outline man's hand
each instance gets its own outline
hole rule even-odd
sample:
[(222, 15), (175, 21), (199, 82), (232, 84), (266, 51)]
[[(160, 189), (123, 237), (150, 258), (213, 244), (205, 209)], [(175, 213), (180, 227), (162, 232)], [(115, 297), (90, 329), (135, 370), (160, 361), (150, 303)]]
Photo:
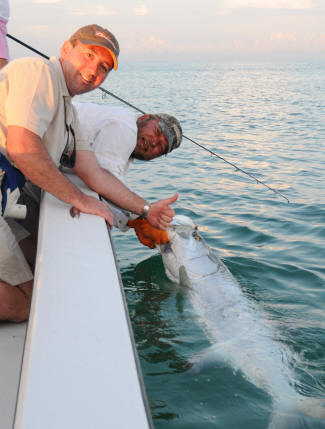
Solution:
[(79, 216), (81, 212), (99, 216), (104, 218), (111, 228), (113, 227), (113, 215), (107, 204), (101, 201), (94, 197), (85, 195), (83, 199), (78, 205), (71, 208), (70, 210), (70, 214), (72, 217)]
[(164, 231), (169, 225), (173, 218), (175, 214), (174, 210), (168, 205), (173, 204), (178, 198), (177, 192), (174, 196), (169, 198), (160, 200), (156, 202), (150, 204), (150, 207), (148, 212), (146, 218), (151, 225)]
[(169, 240), (167, 231), (163, 231), (150, 225), (148, 221), (145, 219), (140, 218), (136, 218), (136, 219), (128, 221), (128, 226), (133, 227), (137, 236), (139, 240), (142, 244), (147, 246), (152, 249), (158, 244), (166, 244)]

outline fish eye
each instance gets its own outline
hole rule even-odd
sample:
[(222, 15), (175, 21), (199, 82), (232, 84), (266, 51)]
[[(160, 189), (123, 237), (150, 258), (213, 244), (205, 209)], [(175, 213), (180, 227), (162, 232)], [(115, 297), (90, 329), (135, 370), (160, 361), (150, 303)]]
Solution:
[(193, 232), (192, 235), (194, 239), (200, 241), (201, 239), (201, 238), (197, 231), (197, 226), (196, 228)]

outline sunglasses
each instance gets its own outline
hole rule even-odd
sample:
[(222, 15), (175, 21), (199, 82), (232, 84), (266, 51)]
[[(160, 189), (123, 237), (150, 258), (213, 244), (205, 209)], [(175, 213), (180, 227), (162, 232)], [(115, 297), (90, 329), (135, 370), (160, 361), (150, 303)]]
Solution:
[(60, 164), (65, 167), (69, 168), (73, 168), (75, 164), (76, 158), (76, 148), (75, 133), (70, 123), (70, 125), (67, 124), (66, 116), (67, 118), (66, 111), (66, 106), (65, 97), (64, 99), (64, 104), (65, 122), (65, 126), (67, 134), (67, 141), (64, 149), (60, 159)]
[(176, 145), (177, 141), (177, 138), (174, 129), (173, 129), (167, 125), (164, 121), (160, 120), (159, 119), (158, 126), (158, 127), (165, 137), (168, 143), (168, 145), (166, 149), (165, 154), (166, 155), (173, 150)]

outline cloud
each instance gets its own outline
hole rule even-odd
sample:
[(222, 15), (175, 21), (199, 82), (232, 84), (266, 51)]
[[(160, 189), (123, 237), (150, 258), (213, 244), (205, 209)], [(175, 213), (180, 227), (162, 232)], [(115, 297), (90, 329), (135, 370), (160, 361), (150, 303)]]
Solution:
[(60, 3), (64, 1), (65, 0), (32, 0), (32, 3), (35, 4), (51, 4)]
[(116, 10), (106, 6), (98, 4), (99, 5), (97, 5), (93, 7), (87, 7), (81, 8), (83, 7), (73, 8), (69, 8), (70, 12), (75, 16), (90, 16), (88, 17), (95, 16), (113, 16), (117, 15), (117, 14)]
[(223, 5), (224, 8), (237, 9), (251, 8), (270, 9), (300, 9), (309, 10), (315, 7), (315, 0), (224, 0)]
[(162, 39), (160, 39), (153, 35), (143, 37), (135, 42), (133, 38), (128, 40), (125, 44), (126, 47), (129, 52), (150, 51), (154, 50), (168, 47), (168, 45), (166, 41)]
[(44, 25), (35, 25), (30, 27), (32, 31), (37, 32), (35, 33), (39, 35), (42, 34), (47, 34), (53, 31), (53, 30), (50, 26)]
[(158, 48), (161, 47), (166, 47), (167, 45), (166, 41), (162, 40), (164, 39), (159, 39), (154, 36), (150, 36), (150, 37), (143, 39), (142, 40), (142, 45), (148, 49)]
[(312, 45), (314, 48), (316, 47), (324, 51), (325, 49), (325, 33), (314, 33), (309, 36), (309, 40)]
[(149, 14), (149, 10), (147, 6), (144, 4), (140, 4), (142, 5), (138, 5), (134, 8), (133, 9), (133, 13), (137, 16), (147, 16)]
[(296, 42), (296, 37), (294, 34), (277, 32), (273, 32), (270, 37), (270, 39), (274, 41), (278, 41), (286, 43)]

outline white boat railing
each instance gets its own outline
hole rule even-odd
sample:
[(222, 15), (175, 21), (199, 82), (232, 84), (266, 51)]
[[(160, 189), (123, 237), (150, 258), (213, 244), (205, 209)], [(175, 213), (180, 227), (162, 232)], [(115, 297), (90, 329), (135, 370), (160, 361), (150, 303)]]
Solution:
[[(104, 220), (99, 217), (81, 214), (80, 218), (72, 218), (69, 213), (69, 207), (45, 192), (42, 202), (38, 244), (37, 262), (31, 311), (27, 332), (15, 419), (14, 429), (100, 429), (104, 428), (121, 429), (140, 429), (153, 428), (150, 412), (146, 397), (129, 317), (114, 250)], [(69, 176), (83, 191), (94, 195), (74, 176)]]

